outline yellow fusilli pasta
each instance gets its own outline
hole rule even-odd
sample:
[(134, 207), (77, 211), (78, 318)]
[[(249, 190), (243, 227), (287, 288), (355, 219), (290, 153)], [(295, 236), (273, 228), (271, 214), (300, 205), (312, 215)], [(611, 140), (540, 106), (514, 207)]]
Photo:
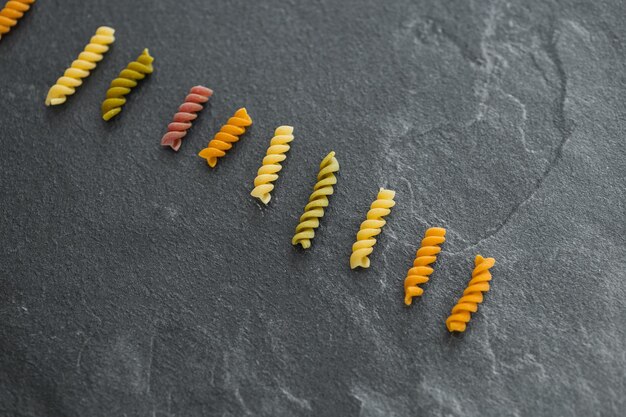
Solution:
[(130, 62), (125, 69), (121, 71), (117, 78), (112, 81), (108, 90), (107, 89), (106, 97), (101, 106), (102, 117), (106, 122), (121, 112), (126, 100), (125, 96), (130, 93), (132, 89), (138, 84), (138, 81), (144, 79), (146, 75), (153, 73), (153, 64), (154, 59), (149, 53), (148, 49), (144, 49), (135, 61)]
[(30, 5), (36, 1), (34, 0), (8, 0), (3, 9), (0, 10), (0, 38), (11, 30), (11, 28), (17, 25), (18, 20), (22, 18), (25, 12), (30, 9)]
[(329, 204), (328, 196), (332, 195), (334, 191), (333, 186), (337, 183), (337, 179), (334, 174), (339, 171), (339, 164), (335, 156), (335, 152), (331, 151), (321, 162), (316, 184), (307, 204), (296, 228), (292, 241), (293, 245), (300, 244), (305, 250), (311, 246), (311, 241), (315, 235), (315, 229), (319, 227), (319, 219), (324, 216), (324, 210)]
[(352, 248), (352, 254), (350, 258), (350, 265), (352, 269), (359, 267), (368, 268), (370, 265), (370, 260), (368, 256), (373, 252), (373, 247), (376, 242), (375, 236), (381, 233), (381, 228), (387, 223), (383, 218), (391, 213), (391, 209), (395, 204), (394, 198), (396, 192), (381, 188), (376, 199), (371, 205), (370, 209), (367, 213), (365, 222), (363, 221), (357, 234), (357, 239)]
[(450, 316), (446, 320), (447, 329), (451, 332), (455, 331), (462, 332), (466, 331), (466, 324), (471, 320), (471, 313), (476, 312), (479, 304), (483, 302), (483, 292), (489, 291), (490, 287), (489, 282), (492, 278), (489, 269), (493, 267), (495, 263), (495, 258), (484, 258), (478, 254), (475, 259), (475, 267), (472, 273), (472, 277), (466, 289), (464, 290), (463, 295), (452, 309)]
[(271, 198), (271, 192), (274, 188), (273, 182), (277, 180), (278, 176), (278, 172), (282, 169), (281, 163), (287, 158), (286, 153), (290, 148), (290, 144), (294, 139), (292, 126), (280, 126), (275, 131), (274, 137), (271, 140), (270, 145), (262, 162), (262, 166), (258, 170), (257, 176), (254, 181), (255, 186), (251, 193), (252, 196), (257, 198), (267, 205)]
[(82, 79), (87, 77), (96, 66), (98, 62), (102, 60), (104, 55), (109, 49), (109, 45), (114, 42), (114, 29), (103, 26), (98, 28), (95, 34), (78, 57), (50, 89), (46, 98), (45, 104), (48, 106), (53, 105), (59, 105), (65, 102), (68, 95), (74, 94), (77, 87), (83, 83)]
[(418, 284), (423, 284), (429, 281), (429, 277), (434, 271), (430, 265), (436, 261), (437, 257), (441, 250), (440, 245), (445, 242), (446, 229), (435, 227), (427, 230), (416, 255), (412, 268), (410, 268), (404, 281), (405, 297), (404, 301), (406, 305), (410, 305), (413, 297), (421, 296), (424, 290)]

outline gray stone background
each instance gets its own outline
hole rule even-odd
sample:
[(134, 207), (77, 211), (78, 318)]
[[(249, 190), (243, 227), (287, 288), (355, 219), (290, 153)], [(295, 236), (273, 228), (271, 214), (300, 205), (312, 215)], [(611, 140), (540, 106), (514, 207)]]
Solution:
[[(331, 1), (79, 1), (39, 1), (14, 30), (0, 41), (0, 286), (0, 416), (244, 416), (625, 416), (626, 178), (626, 9), (624, 1)], [(320, 159), (334, 149), (341, 165), (338, 186), (310, 251), (292, 248), (290, 238), (313, 185)], [(115, 27), (117, 40), (105, 59), (62, 108), (45, 108), (45, 94), (101, 24)], [(370, 270), (352, 272), (347, 263), (356, 231), (380, 185), (397, 190), (397, 204), (376, 246)], [(469, 279), (475, 253), (497, 258), (492, 288), (463, 336), (449, 335), (443, 322)], [(426, 227), (446, 226), (449, 236), (424, 295), (410, 309), (403, 306), (403, 280)], [(261, 207), (248, 193), (275, 126), (294, 124), (296, 137), (269, 207)], [(119, 118), (105, 124), (98, 109), (110, 80), (146, 46), (155, 57), (155, 73), (136, 89)], [(216, 93), (177, 154), (159, 147), (160, 138), (189, 87), (199, 83), (213, 88)], [(239, 106), (248, 107), (254, 126), (212, 172), (196, 154)]]

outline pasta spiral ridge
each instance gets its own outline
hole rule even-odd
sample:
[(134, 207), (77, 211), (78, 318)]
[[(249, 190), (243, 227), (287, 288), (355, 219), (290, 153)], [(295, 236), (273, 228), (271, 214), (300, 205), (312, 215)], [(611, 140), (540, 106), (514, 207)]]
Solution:
[(216, 166), (218, 159), (224, 156), (228, 150), (232, 148), (232, 144), (238, 141), (240, 136), (244, 134), (248, 126), (252, 125), (252, 120), (245, 108), (240, 108), (235, 113), (220, 130), (215, 135), (206, 148), (200, 151), (198, 155), (206, 160), (211, 169)]
[(358, 267), (368, 268), (370, 265), (370, 260), (368, 256), (373, 252), (373, 247), (376, 242), (375, 236), (381, 233), (381, 229), (387, 222), (382, 218), (389, 215), (392, 207), (395, 205), (394, 197), (396, 192), (380, 188), (376, 200), (371, 204), (370, 209), (367, 213), (366, 220), (361, 223), (360, 229), (357, 234), (356, 241), (353, 245), (350, 260), (351, 269)]
[(173, 120), (168, 126), (168, 132), (161, 138), (161, 146), (170, 146), (174, 151), (178, 151), (182, 143), (182, 139), (186, 136), (187, 130), (191, 128), (193, 120), (197, 119), (197, 113), (203, 109), (203, 103), (206, 103), (213, 94), (212, 89), (199, 85), (191, 88), (185, 99), (184, 103), (179, 106), (178, 111), (174, 116)]
[(130, 62), (111, 83), (101, 107), (102, 117), (106, 122), (121, 112), (124, 105), (127, 101), (125, 97), (139, 83), (137, 82), (153, 72), (153, 64), (154, 59), (149, 53), (148, 49), (144, 49), (135, 61)]
[(463, 295), (452, 309), (450, 315), (446, 321), (446, 326), (450, 332), (455, 331), (464, 332), (467, 324), (470, 320), (472, 312), (476, 312), (479, 304), (483, 302), (483, 292), (487, 292), (490, 288), (489, 282), (492, 278), (489, 269), (493, 267), (495, 263), (495, 258), (484, 258), (478, 254), (475, 259), (475, 267), (472, 273), (472, 278), (463, 293)]
[(271, 192), (274, 188), (273, 182), (278, 179), (278, 173), (282, 168), (281, 163), (287, 158), (286, 153), (290, 148), (290, 144), (294, 139), (292, 126), (280, 126), (275, 131), (274, 137), (270, 140), (270, 145), (262, 162), (262, 166), (258, 169), (257, 176), (254, 181), (255, 186), (251, 193), (252, 196), (261, 200), (264, 204), (268, 204), (271, 199)]
[(45, 101), (46, 106), (63, 104), (69, 95), (73, 95), (78, 87), (83, 83), (82, 79), (88, 77), (90, 73), (103, 58), (105, 53), (109, 50), (109, 45), (115, 41), (114, 35), (115, 30), (109, 27), (103, 26), (97, 29), (95, 35), (91, 37), (90, 41), (85, 47), (78, 57), (50, 89)]
[(441, 250), (440, 245), (444, 243), (446, 231), (444, 228), (434, 227), (427, 230), (424, 237), (421, 242), (421, 246), (417, 251), (413, 266), (408, 272), (404, 282), (405, 298), (404, 302), (407, 306), (412, 304), (412, 298), (423, 294), (424, 290), (418, 286), (429, 281), (429, 277), (434, 271), (430, 265), (436, 261), (437, 257)]
[(321, 162), (316, 184), (302, 215), (301, 215), (292, 240), (293, 245), (300, 244), (302, 248), (306, 249), (311, 246), (311, 241), (315, 235), (315, 229), (319, 227), (319, 219), (324, 216), (324, 210), (329, 204), (328, 196), (332, 195), (334, 191), (333, 186), (337, 183), (337, 179), (334, 174), (339, 171), (339, 164), (335, 156), (335, 152), (331, 151)]
[(11, 30), (29, 9), (31, 4), (35, 3), (36, 0), (8, 0), (3, 9), (0, 10), (0, 38)]

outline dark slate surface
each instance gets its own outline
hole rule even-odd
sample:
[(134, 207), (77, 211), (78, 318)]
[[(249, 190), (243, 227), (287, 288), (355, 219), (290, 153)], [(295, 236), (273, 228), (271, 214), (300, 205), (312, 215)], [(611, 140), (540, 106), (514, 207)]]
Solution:
[[(626, 34), (624, 1), (394, 1), (93, 1), (40, 2), (0, 44), (0, 192), (0, 415), (7, 416), (469, 416), (625, 416), (626, 224), (625, 220)], [(62, 108), (44, 107), (47, 90), (102, 23), (116, 27), (116, 43), (103, 62)], [(338, 187), (310, 251), (294, 250), (289, 241), (314, 181), (320, 159), (334, 149), (341, 165)], [(356, 230), (380, 185), (397, 190), (397, 204), (376, 247), (370, 270), (354, 272), (347, 265)], [(449, 336), (443, 322), (468, 280), (476, 252), (497, 258), (492, 289), (464, 335)], [(449, 237), (424, 296), (411, 309), (403, 306), (403, 280), (426, 226), (446, 226)], [(269, 208), (262, 207), (247, 194), (275, 126), (294, 124), (296, 138)], [(107, 124), (100, 119), (99, 106), (111, 78), (146, 46), (156, 58), (154, 75), (133, 92), (121, 116)], [(160, 137), (189, 87), (201, 83), (215, 89), (215, 96), (177, 154), (159, 147)], [(196, 154), (237, 107), (246, 105), (255, 125), (212, 172)]]

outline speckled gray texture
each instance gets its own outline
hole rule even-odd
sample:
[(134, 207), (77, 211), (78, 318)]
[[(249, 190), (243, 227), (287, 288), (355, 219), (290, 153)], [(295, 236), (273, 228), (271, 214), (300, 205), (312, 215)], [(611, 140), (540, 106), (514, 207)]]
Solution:
[[(0, 290), (0, 415), (13, 417), (214, 416), (626, 416), (626, 271), (626, 6), (622, 0), (596, 1), (243, 1), (90, 1), (40, 1), (0, 44)], [(102, 63), (62, 108), (44, 107), (47, 90), (102, 23), (116, 28), (117, 41)], [(338, 186), (310, 250), (292, 248), (291, 236), (312, 187), (320, 159), (334, 149), (341, 166)], [(369, 271), (350, 271), (348, 259), (358, 226), (380, 185), (397, 190), (397, 203), (377, 244)], [(444, 320), (468, 281), (475, 253), (497, 258), (492, 289), (463, 336), (450, 336)], [(426, 227), (446, 226), (449, 236), (424, 296), (407, 309), (403, 304), (403, 279)], [(146, 46), (155, 57), (155, 73), (133, 92), (123, 113), (109, 124), (100, 119), (99, 106), (111, 78)], [(248, 193), (275, 126), (294, 124), (296, 138), (268, 208), (261, 207)], [(189, 87), (199, 83), (213, 88), (216, 93), (177, 153), (159, 147), (160, 138)], [(238, 106), (247, 106), (255, 124), (212, 172), (196, 154)]]

